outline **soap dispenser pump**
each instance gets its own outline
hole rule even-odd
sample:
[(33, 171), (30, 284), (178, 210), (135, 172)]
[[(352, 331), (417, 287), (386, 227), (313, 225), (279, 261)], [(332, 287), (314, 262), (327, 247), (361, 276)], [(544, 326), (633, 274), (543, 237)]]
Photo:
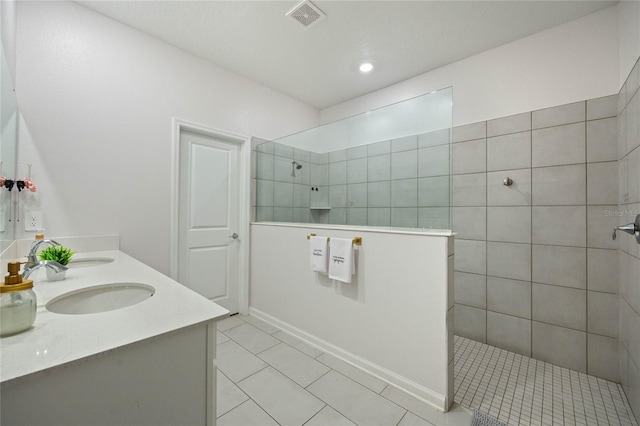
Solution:
[(5, 336), (19, 333), (27, 330), (32, 326), (35, 321), (36, 316), (37, 300), (35, 292), (33, 290), (33, 280), (24, 279), (20, 273), (20, 262), (8, 262), (8, 269), (9, 274), (5, 276), (4, 282), (0, 286), (0, 336)]

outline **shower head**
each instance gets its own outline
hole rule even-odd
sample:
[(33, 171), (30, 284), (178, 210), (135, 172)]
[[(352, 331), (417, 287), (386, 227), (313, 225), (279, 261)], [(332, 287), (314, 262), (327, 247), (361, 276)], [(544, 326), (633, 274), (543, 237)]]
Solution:
[(300, 170), (302, 167), (303, 166), (296, 161), (292, 161), (292, 169), (291, 176), (293, 177), (297, 176), (295, 174), (295, 170)]

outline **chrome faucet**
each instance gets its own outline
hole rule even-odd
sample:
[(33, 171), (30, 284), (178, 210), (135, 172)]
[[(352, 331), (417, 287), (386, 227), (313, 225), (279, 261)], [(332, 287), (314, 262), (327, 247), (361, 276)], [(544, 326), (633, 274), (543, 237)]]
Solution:
[(28, 278), (33, 271), (42, 267), (46, 267), (47, 268), (52, 269), (57, 272), (61, 272), (69, 269), (68, 267), (61, 264), (55, 261), (46, 260), (44, 261), (36, 261), (36, 263), (28, 262), (23, 271), (22, 275), (24, 279)]
[(26, 280), (33, 271), (42, 267), (50, 268), (57, 272), (61, 272), (69, 268), (57, 262), (48, 260), (40, 261), (37, 258), (37, 252), (42, 244), (47, 244), (53, 246), (60, 246), (60, 244), (53, 240), (47, 239), (40, 239), (34, 243), (27, 257), (27, 263), (23, 271), (22, 275)]
[(37, 255), (37, 253), (39, 249), (42, 244), (47, 244), (53, 246), (60, 246), (60, 244), (53, 240), (47, 239), (40, 239), (35, 242), (32, 247), (27, 257), (29, 263), (34, 263), (34, 264), (38, 262)]

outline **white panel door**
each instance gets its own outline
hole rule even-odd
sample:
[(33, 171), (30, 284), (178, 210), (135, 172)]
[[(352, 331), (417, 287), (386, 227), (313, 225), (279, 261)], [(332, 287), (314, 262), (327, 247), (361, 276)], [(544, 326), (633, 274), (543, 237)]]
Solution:
[(221, 305), (233, 313), (239, 312), (239, 261), (241, 240), (237, 234), (239, 227), (240, 180), (239, 175), (240, 165), (239, 144), (208, 136), (182, 131), (180, 135), (179, 210), (179, 239), (178, 280), (186, 286)]

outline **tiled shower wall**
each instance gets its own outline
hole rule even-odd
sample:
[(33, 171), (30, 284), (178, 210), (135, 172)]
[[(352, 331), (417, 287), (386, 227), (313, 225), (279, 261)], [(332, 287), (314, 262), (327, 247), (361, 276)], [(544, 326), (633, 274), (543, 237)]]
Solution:
[[(640, 246), (631, 235), (619, 232), (620, 306), (620, 372), (622, 384), (635, 415), (640, 417)], [(618, 105), (619, 115), (619, 178), (618, 213), (617, 220), (619, 225), (631, 223), (640, 212), (640, 95), (638, 91), (640, 84), (639, 64), (637, 62), (620, 92)]]
[[(616, 244), (611, 240), (611, 231), (617, 220), (613, 213), (617, 208), (617, 95), (615, 95), (453, 128), (453, 228), (456, 232), (455, 313), (456, 334), (576, 370), (618, 382), (618, 285)], [(509, 186), (503, 184), (508, 177), (514, 182)]]
[[(425, 134), (410, 136), (322, 154), (315, 153), (272, 142), (256, 144), (255, 197), (255, 216), (258, 221), (291, 222), (450, 229), (450, 179), (451, 149), (449, 128)], [(304, 166), (291, 177), (293, 160)]]

